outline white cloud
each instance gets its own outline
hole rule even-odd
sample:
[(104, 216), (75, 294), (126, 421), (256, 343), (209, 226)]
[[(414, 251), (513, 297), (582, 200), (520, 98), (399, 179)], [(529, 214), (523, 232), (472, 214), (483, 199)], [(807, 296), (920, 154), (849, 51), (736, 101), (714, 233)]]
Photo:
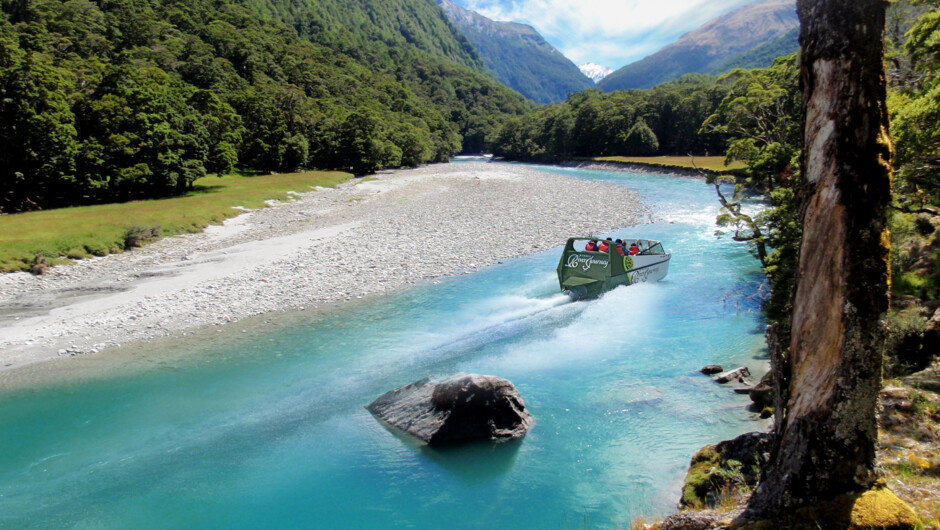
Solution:
[(589, 61), (617, 68), (650, 54), (711, 19), (752, 0), (455, 0), (460, 4), (494, 20), (522, 22), (532, 25), (551, 43), (576, 63)]

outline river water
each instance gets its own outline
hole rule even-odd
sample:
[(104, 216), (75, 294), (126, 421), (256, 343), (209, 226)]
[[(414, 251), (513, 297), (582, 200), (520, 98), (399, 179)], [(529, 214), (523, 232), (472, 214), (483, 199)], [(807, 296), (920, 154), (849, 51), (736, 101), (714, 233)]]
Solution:
[[(669, 275), (660, 283), (621, 287), (594, 301), (570, 302), (559, 293), (554, 272), (561, 247), (325, 314), (294, 316), (290, 323), (214, 341), (174, 345), (192, 352), (153, 368), (0, 393), (0, 527), (111, 528), (147, 527), (492, 528), (627, 527), (633, 518), (648, 518), (673, 511), (690, 457), (700, 446), (763, 427), (746, 409), (749, 400), (697, 373), (704, 364), (746, 365), (759, 372), (765, 359), (759, 303), (762, 281), (756, 261), (741, 244), (714, 235), (717, 206), (713, 190), (700, 179), (543, 167), (572, 177), (603, 180), (635, 189), (656, 212), (657, 222), (610, 233), (661, 240), (672, 257)], [(362, 406), (386, 391), (429, 375), (444, 375), (459, 371), (493, 374), (513, 381), (537, 423), (522, 441), (501, 444), (479, 443), (457, 448), (431, 449), (390, 431), (374, 420)]]

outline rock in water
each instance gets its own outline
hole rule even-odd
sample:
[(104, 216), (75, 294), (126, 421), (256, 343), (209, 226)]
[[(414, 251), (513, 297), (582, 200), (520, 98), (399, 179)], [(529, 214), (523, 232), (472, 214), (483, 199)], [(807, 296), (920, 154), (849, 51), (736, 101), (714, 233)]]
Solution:
[(459, 373), (439, 380), (423, 379), (385, 393), (365, 407), (376, 417), (432, 445), (445, 444), (477, 439), (508, 439), (523, 437), (534, 422), (512, 382), (493, 376)]
[(722, 366), (718, 365), (707, 365), (700, 370), (701, 373), (707, 375), (711, 375), (723, 372)]
[(747, 367), (739, 367), (739, 368), (719, 374), (713, 378), (718, 383), (724, 384), (732, 381), (736, 381), (741, 383), (745, 383), (747, 378), (751, 375)]

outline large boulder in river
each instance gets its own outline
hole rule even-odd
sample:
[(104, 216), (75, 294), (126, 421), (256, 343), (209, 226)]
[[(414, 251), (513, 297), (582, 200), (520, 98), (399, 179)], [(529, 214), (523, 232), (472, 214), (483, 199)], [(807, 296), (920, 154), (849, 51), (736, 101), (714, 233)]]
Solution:
[(510, 381), (493, 376), (459, 373), (442, 379), (434, 380), (426, 378), (385, 393), (365, 407), (377, 418), (432, 445), (446, 444), (475, 439), (510, 439), (524, 436), (533, 422), (518, 391)]

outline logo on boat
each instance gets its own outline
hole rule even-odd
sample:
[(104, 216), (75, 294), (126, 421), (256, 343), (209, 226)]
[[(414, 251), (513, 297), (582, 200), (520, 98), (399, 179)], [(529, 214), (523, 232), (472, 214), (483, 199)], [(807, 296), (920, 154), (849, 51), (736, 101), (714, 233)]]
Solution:
[(629, 271), (634, 268), (634, 264), (633, 260), (631, 256), (624, 256), (623, 259), (624, 270)]
[(656, 265), (654, 266), (648, 267), (635, 272), (630, 275), (632, 283), (636, 283), (649, 281), (651, 277), (655, 278), (657, 274), (661, 271), (661, 265)]
[(587, 255), (579, 254), (570, 254), (564, 267), (571, 268), (580, 268), (584, 271), (589, 270), (594, 265), (599, 265), (606, 269), (609, 265), (609, 260)]

